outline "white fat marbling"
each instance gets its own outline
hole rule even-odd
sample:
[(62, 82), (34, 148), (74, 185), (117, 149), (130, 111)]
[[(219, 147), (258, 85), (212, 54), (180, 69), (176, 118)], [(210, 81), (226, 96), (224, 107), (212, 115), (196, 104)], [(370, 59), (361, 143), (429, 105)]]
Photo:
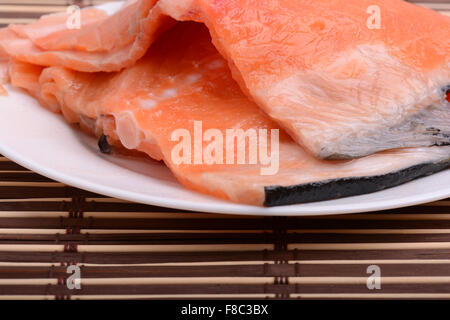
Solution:
[(168, 89), (163, 92), (160, 96), (160, 98), (165, 99), (169, 98), (173, 98), (177, 96), (178, 92), (177, 90), (172, 88), (173, 89)]
[(144, 99), (146, 100), (141, 100), (140, 103), (141, 107), (146, 110), (149, 110), (153, 108), (157, 105), (157, 101), (156, 101), (152, 99)]
[(191, 74), (187, 76), (185, 82), (186, 80), (186, 84), (191, 84), (197, 81), (202, 77), (201, 74), (195, 73), (196, 74)]
[(208, 64), (208, 68), (211, 69), (217, 69), (225, 66), (225, 62), (222, 60), (216, 60), (212, 61), (212, 62)]

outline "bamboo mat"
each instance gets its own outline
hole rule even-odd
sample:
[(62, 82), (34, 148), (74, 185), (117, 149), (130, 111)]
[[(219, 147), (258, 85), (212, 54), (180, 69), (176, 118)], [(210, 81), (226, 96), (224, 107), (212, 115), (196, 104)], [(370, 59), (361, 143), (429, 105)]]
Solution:
[[(374, 299), (397, 298), (450, 298), (450, 199), (429, 204), (396, 210), (372, 213), (322, 217), (269, 217), (235, 216), (186, 212), (131, 203), (94, 194), (58, 183), (27, 170), (0, 156), (0, 299), (80, 299), (129, 298), (136, 299), (159, 298), (303, 298), (369, 298)], [(62, 11), (67, 3), (63, 0), (1, 0), (0, 5), (0, 23), (28, 22), (45, 13)], [(81, 274), (81, 289), (69, 290), (66, 283), (68, 265), (79, 265)], [(371, 265), (377, 265), (381, 273), (381, 290), (369, 290), (366, 284), (369, 275), (367, 268)], [(450, 12), (450, 1), (422, 1), (425, 5), (434, 9)], [(105, 2), (94, 0), (94, 4)]]

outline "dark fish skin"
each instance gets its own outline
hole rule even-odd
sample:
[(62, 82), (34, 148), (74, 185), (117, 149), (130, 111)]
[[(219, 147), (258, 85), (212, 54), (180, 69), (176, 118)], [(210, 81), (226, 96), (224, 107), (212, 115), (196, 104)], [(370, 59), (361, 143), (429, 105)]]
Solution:
[(450, 85), (446, 86), (444, 89), (443, 87), (443, 91), (446, 97), (445, 97), (448, 102), (450, 103)]
[(450, 89), (450, 85), (441, 88), (443, 93), (440, 101), (427, 107), (405, 119), (400, 123), (395, 126), (388, 128), (382, 128), (378, 131), (373, 133), (369, 136), (356, 136), (351, 139), (348, 137), (332, 146), (337, 149), (330, 150), (325, 148), (320, 151), (319, 158), (330, 160), (338, 160), (351, 159), (365, 156), (374, 153), (386, 150), (400, 148), (421, 147), (442, 146), (446, 146), (450, 145), (450, 101), (447, 101), (448, 93)]
[(110, 154), (112, 151), (112, 146), (108, 143), (106, 135), (102, 134), (98, 141), (98, 145), (101, 152), (105, 154)]
[(450, 91), (450, 84), (442, 88), (442, 91), (446, 94), (448, 94)]
[(275, 206), (294, 204), (329, 200), (375, 192), (399, 185), (421, 177), (427, 176), (450, 167), (450, 160), (434, 163), (426, 163), (413, 166), (399, 171), (377, 176), (371, 176), (329, 180), (316, 182), (308, 184), (304, 184), (289, 186), (268, 186), (264, 188), (265, 192), (265, 199), (264, 206), (270, 207)]

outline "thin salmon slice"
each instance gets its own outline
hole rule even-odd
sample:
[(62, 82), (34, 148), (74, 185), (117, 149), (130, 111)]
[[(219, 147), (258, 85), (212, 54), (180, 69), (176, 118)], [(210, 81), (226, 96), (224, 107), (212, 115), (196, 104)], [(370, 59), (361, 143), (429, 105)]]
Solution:
[[(100, 41), (99, 37), (92, 36), (93, 29), (103, 23), (109, 15), (103, 10), (90, 7), (79, 11), (79, 21), (76, 21), (78, 17), (76, 11), (45, 15), (40, 18), (37, 22), (24, 25), (11, 24), (7, 27), (21, 37), (30, 39), (34, 45), (45, 50), (69, 50), (73, 49), (78, 50), (81, 48), (87, 51), (93, 51), (92, 41)], [(90, 39), (79, 36), (87, 31), (91, 31), (91, 35)], [(74, 24), (80, 23), (79, 27)]]
[(156, 0), (128, 0), (121, 9), (111, 16), (107, 16), (103, 10), (97, 9), (86, 9), (81, 12), (81, 24), (80, 29), (71, 29), (67, 27), (70, 14), (61, 14), (45, 16), (36, 22), (25, 26), (13, 25), (9, 27), (17, 36), (13, 39), (0, 39), (0, 47), (15, 59), (20, 61), (43, 66), (60, 66), (86, 72), (93, 72), (104, 71), (108, 72), (117, 71), (132, 65), (144, 55), (151, 44), (159, 35), (175, 23), (172, 19), (162, 13), (158, 6), (155, 7)]
[[(226, 147), (211, 150), (212, 137), (226, 136), (228, 129), (256, 130), (277, 136), (278, 125), (274, 122), (246, 97), (232, 77), (226, 62), (211, 43), (208, 31), (203, 25), (195, 23), (181, 23), (165, 33), (135, 65), (115, 73), (84, 73), (57, 66), (43, 69), (39, 76), (40, 98), (46, 105), (57, 106), (69, 123), (79, 123), (82, 128), (104, 138), (112, 145), (119, 145), (144, 152), (156, 160), (163, 160), (182, 184), (188, 188), (220, 198), (247, 204), (272, 206), (330, 199), (376, 191), (443, 169), (449, 165), (450, 147), (415, 148), (387, 151), (351, 161), (344, 160), (328, 161), (315, 158), (298, 145), (282, 130), (278, 131), (279, 140), (268, 138), (266, 146), (258, 145), (259, 160), (255, 165), (247, 161), (238, 165), (238, 153), (233, 154), (233, 163), (221, 164), (219, 154), (226, 155)], [(211, 155), (214, 161), (197, 163), (193, 150), (191, 164), (180, 162), (174, 156), (181, 140), (173, 139), (173, 133), (180, 129), (194, 137), (200, 123), (203, 134), (210, 130), (219, 134), (204, 140), (201, 146), (201, 158)], [(37, 70), (20, 65), (24, 74), (35, 75)], [(261, 149), (266, 156), (276, 155), (271, 162), (262, 163)], [(11, 77), (21, 79), (19, 67)], [(188, 145), (195, 151), (194, 139)], [(250, 158), (249, 147), (245, 158)]]
[(9, 76), (11, 85), (17, 87), (24, 89), (28, 94), (32, 96), (36, 99), (44, 106), (48, 109), (54, 112), (58, 112), (60, 110), (60, 106), (57, 104), (49, 105), (46, 100), (41, 99), (41, 88), (39, 83), (39, 79), (44, 68), (44, 67), (27, 63), (22, 62), (12, 59), (9, 64)]
[(450, 106), (444, 95), (450, 86), (450, 18), (425, 8), (397, 0), (274, 0), (261, 2), (250, 0), (161, 0), (159, 4), (166, 13), (179, 20), (191, 20), (206, 23), (216, 47), (227, 60), (235, 78), (243, 89), (267, 114), (284, 128), (301, 145), (319, 158), (354, 158), (393, 148), (450, 144)]

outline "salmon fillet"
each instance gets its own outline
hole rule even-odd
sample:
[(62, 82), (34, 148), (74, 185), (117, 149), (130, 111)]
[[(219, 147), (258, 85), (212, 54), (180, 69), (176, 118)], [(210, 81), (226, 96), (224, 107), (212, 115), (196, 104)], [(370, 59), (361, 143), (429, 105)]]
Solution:
[(444, 97), (450, 86), (450, 18), (428, 9), (397, 0), (296, 0), (275, 0), (265, 1), (243, 0), (161, 0), (159, 4), (163, 11), (179, 20), (191, 20), (206, 23), (216, 47), (227, 60), (235, 78), (244, 92), (301, 145), (314, 155), (321, 158), (353, 158), (392, 148), (443, 145), (450, 144), (450, 106)]
[(172, 19), (162, 13), (159, 7), (155, 7), (156, 0), (128, 0), (119, 11), (109, 17), (101, 9), (82, 9), (80, 21), (84, 22), (79, 29), (68, 29), (67, 24), (70, 15), (66, 13), (46, 16), (34, 23), (23, 26), (12, 25), (8, 28), (16, 34), (14, 39), (4, 39), (0, 37), (0, 47), (10, 56), (20, 61), (43, 66), (61, 66), (84, 72), (117, 71), (132, 65), (144, 55), (151, 44), (162, 32), (171, 27), (175, 23)]
[[(173, 138), (173, 133), (182, 128), (194, 137), (199, 123), (204, 134), (210, 128), (224, 137), (228, 128), (247, 130), (251, 129), (262, 130), (268, 134), (272, 130), (279, 129), (277, 124), (261, 111), (256, 104), (248, 100), (232, 77), (226, 62), (211, 43), (208, 31), (203, 25), (194, 23), (180, 23), (163, 35), (135, 65), (115, 73), (84, 73), (57, 66), (45, 68), (39, 74), (39, 98), (48, 106), (59, 106), (58, 112), (62, 112), (68, 122), (81, 124), (82, 128), (104, 138), (112, 145), (119, 145), (144, 152), (154, 159), (163, 160), (180, 182), (188, 188), (213, 196), (241, 203), (270, 206), (330, 199), (381, 190), (442, 169), (449, 165), (450, 147), (415, 148), (382, 152), (356, 160), (325, 161), (315, 158), (298, 145), (282, 130), (278, 131), (279, 144), (276, 149), (274, 140), (269, 140), (263, 153), (276, 155), (276, 170), (262, 175), (262, 169), (271, 170), (271, 164), (260, 162), (238, 164), (238, 154), (233, 154), (233, 164), (221, 164), (215, 156), (219, 153), (227, 154), (226, 148), (209, 150), (212, 140), (203, 138), (201, 158), (210, 153), (215, 160), (210, 163), (195, 163), (195, 151), (192, 152), (193, 162), (189, 164), (177, 162), (174, 151), (181, 141)], [(20, 63), (11, 74), (13, 79), (23, 79), (36, 75), (39, 71)], [(22, 80), (14, 83), (29, 90), (29, 81)], [(195, 141), (189, 141), (190, 150), (195, 150)], [(263, 144), (258, 144), (259, 161)], [(245, 158), (250, 158), (249, 148)]]

